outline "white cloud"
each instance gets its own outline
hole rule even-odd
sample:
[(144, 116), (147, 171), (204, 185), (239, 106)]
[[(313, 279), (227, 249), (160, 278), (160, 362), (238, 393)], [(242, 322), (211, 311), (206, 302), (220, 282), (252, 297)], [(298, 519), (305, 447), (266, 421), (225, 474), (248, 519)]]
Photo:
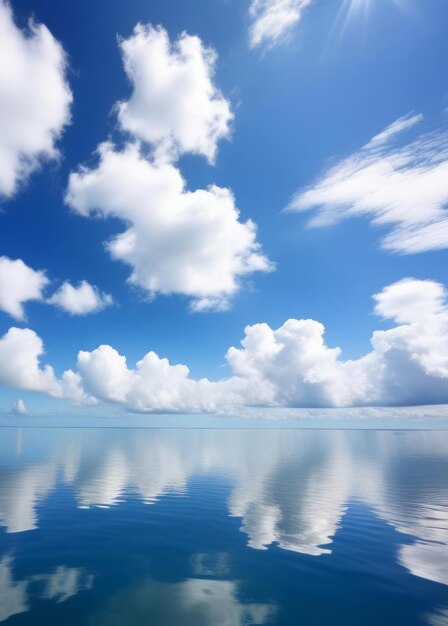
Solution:
[(143, 288), (151, 296), (158, 294), (182, 294), (192, 299), (192, 309), (197, 310), (227, 308), (230, 298), (239, 290), (241, 278), (257, 271), (269, 271), (273, 267), (262, 253), (256, 239), (256, 229), (252, 221), (241, 222), (232, 194), (228, 189), (211, 186), (205, 190), (187, 191), (180, 172), (170, 164), (154, 164), (142, 157), (137, 145), (127, 145), (123, 152), (116, 151), (109, 142), (99, 146), (99, 166), (93, 169), (83, 168), (70, 176), (66, 200), (73, 209), (84, 216), (95, 214), (105, 217), (120, 218), (127, 226), (127, 230), (112, 239), (107, 245), (112, 258), (128, 263), (132, 268), (130, 282)]
[(317, 212), (310, 221), (310, 226), (327, 226), (347, 218), (357, 216), (371, 217), (373, 224), (384, 227), (389, 225), (390, 231), (382, 240), (382, 247), (390, 251), (408, 254), (444, 248), (448, 247), (448, 132), (443, 129), (413, 137), (411, 141), (399, 144), (403, 133), (414, 129), (422, 119), (422, 115), (410, 115), (399, 119), (375, 137), (361, 149), (329, 169), (310, 187), (297, 193), (288, 206), (289, 210), (303, 212), (314, 208)]
[(25, 316), (23, 305), (29, 301), (38, 300), (42, 300), (43, 296), (43, 292), (49, 281), (43, 271), (36, 271), (29, 267), (20, 259), (15, 260), (2, 256), (0, 259), (0, 309), (7, 313), (18, 320), (23, 320)]
[[(233, 195), (229, 189), (211, 185), (206, 189), (188, 190), (180, 172), (173, 164), (183, 153), (201, 154), (211, 162), (215, 160), (218, 141), (229, 136), (233, 115), (228, 102), (214, 84), (215, 50), (205, 47), (199, 38), (184, 33), (173, 44), (164, 28), (138, 24), (130, 38), (119, 40), (125, 69), (134, 89), (129, 100), (118, 102), (116, 108), (120, 129), (128, 135), (128, 142), (121, 151), (108, 141), (98, 147), (99, 163), (96, 168), (81, 167), (70, 175), (66, 199), (71, 208), (84, 216), (95, 215), (118, 218), (124, 222), (127, 229), (106, 244), (111, 257), (131, 265), (130, 283), (142, 288), (151, 299), (158, 294), (179, 294), (189, 297), (192, 311), (224, 310), (241, 287), (242, 279), (256, 271), (270, 271), (275, 267), (262, 253), (256, 238), (256, 227), (252, 221), (241, 222)], [(150, 157), (147, 152), (148, 146), (152, 149)]]
[(12, 328), (0, 341), (0, 384), (15, 388), (41, 391), (58, 398), (65, 398), (75, 403), (92, 404), (98, 401), (117, 403), (129, 410), (140, 412), (203, 412), (233, 414), (238, 407), (303, 407), (410, 406), (448, 403), (448, 306), (443, 286), (433, 281), (422, 281), (408, 278), (388, 286), (374, 297), (377, 313), (387, 319), (393, 319), (398, 325), (386, 330), (377, 330), (372, 335), (370, 352), (356, 360), (343, 360), (340, 348), (327, 346), (324, 339), (324, 325), (314, 320), (290, 319), (277, 329), (273, 329), (267, 324), (255, 324), (247, 327), (240, 348), (231, 347), (225, 355), (233, 376), (216, 381), (192, 378), (186, 364), (172, 364), (151, 350), (133, 367), (129, 367), (124, 356), (108, 345), (103, 345), (92, 351), (79, 351), (76, 371), (68, 370), (58, 380), (50, 366), (39, 364), (44, 348), (41, 340), (32, 330)]
[(15, 25), (10, 5), (3, 0), (0, 0), (0, 195), (8, 197), (13, 195), (19, 183), (38, 167), (42, 159), (52, 159), (58, 155), (55, 144), (70, 119), (70, 105), (72, 101), (72, 95), (66, 79), (66, 57), (63, 49), (44, 25), (30, 22), (28, 32), (24, 32)]
[(408, 114), (398, 119), (387, 127), (386, 129), (372, 138), (366, 147), (370, 148), (377, 147), (388, 142), (395, 136), (402, 132), (411, 128), (423, 120), (424, 116), (421, 114)]
[(85, 394), (80, 385), (81, 381), (78, 374), (67, 369), (59, 381), (56, 377), (53, 369), (50, 365), (41, 366), (40, 359), (44, 353), (44, 347), (41, 339), (33, 330), (11, 327), (0, 340), (0, 385), (16, 389), (44, 392), (56, 398), (63, 398), (79, 404), (94, 404), (95, 400)]
[(418, 280), (410, 278), (406, 278), (383, 289), (381, 293), (375, 295), (375, 313), (386, 319), (391, 319), (401, 324), (430, 321), (436, 315), (443, 314), (447, 307), (447, 292), (442, 284), (430, 280)]
[(13, 388), (45, 392), (55, 395), (57, 388), (57, 384), (53, 369), (49, 366), (40, 367), (40, 358), (44, 352), (43, 342), (35, 332), (29, 329), (12, 328), (0, 339), (0, 384)]
[(375, 297), (379, 314), (398, 320), (399, 325), (391, 329), (373, 332), (371, 352), (356, 360), (341, 360), (341, 349), (328, 347), (324, 340), (324, 326), (313, 320), (289, 320), (277, 330), (265, 324), (248, 325), (240, 348), (229, 348), (226, 358), (234, 374), (231, 378), (213, 382), (207, 379), (193, 380), (186, 365), (173, 365), (153, 352), (148, 353), (133, 369), (128, 368), (125, 357), (109, 346), (103, 346), (91, 352), (79, 352), (78, 369), (84, 386), (93, 396), (106, 401), (119, 403), (132, 410), (193, 412), (198, 411), (227, 411), (231, 406), (252, 405), (287, 407), (328, 407), (382, 405), (410, 405), (448, 402), (448, 306), (442, 299), (443, 289), (437, 282), (406, 279), (388, 287)]
[(82, 280), (77, 287), (72, 285), (68, 281), (64, 282), (61, 286), (46, 302), (53, 304), (72, 315), (84, 315), (100, 311), (109, 306), (113, 303), (112, 297), (108, 294), (100, 292), (98, 288), (89, 284), (86, 280)]
[[(44, 301), (44, 291), (50, 282), (43, 270), (34, 270), (28, 266), (20, 259), (15, 260), (2, 256), (0, 260), (0, 309), (22, 322), (25, 317), (24, 304), (30, 301)], [(100, 311), (113, 303), (112, 297), (108, 294), (102, 292), (96, 287), (83, 280), (76, 287), (65, 281), (53, 295), (45, 302), (52, 304), (73, 315), (83, 315)]]
[(149, 352), (131, 369), (127, 368), (126, 359), (110, 346), (104, 345), (91, 352), (81, 351), (78, 356), (78, 368), (83, 384), (89, 393), (103, 401), (120, 403), (135, 411), (172, 412), (214, 412), (224, 405), (238, 402), (239, 398), (235, 393), (235, 387), (232, 381), (211, 382), (207, 379), (196, 380), (189, 378), (189, 368), (183, 364), (171, 365), (167, 358), (161, 358), (154, 352)]
[(228, 102), (213, 83), (216, 54), (212, 48), (206, 48), (198, 37), (183, 33), (176, 42), (172, 44), (166, 31), (161, 27), (137, 24), (131, 37), (120, 41), (125, 70), (134, 88), (130, 100), (121, 102), (117, 105), (119, 124), (137, 138), (154, 145), (157, 156), (175, 158), (180, 154), (189, 152), (203, 155), (211, 161), (215, 159), (218, 140), (229, 136), (229, 126), (233, 116)]
[(302, 16), (303, 10), (311, 4), (312, 0), (252, 0), (249, 10), (251, 21), (249, 32), (249, 41), (252, 48), (265, 44), (272, 46), (278, 43), (288, 34), (292, 27), (298, 23)]
[(22, 399), (18, 399), (13, 405), (11, 409), (11, 413), (15, 415), (27, 415), (28, 411), (24, 402)]

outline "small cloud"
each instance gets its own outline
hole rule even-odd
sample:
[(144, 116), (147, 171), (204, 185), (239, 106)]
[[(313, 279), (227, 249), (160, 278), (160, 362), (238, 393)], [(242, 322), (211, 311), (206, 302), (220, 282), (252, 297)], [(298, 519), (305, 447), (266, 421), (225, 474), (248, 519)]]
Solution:
[(13, 260), (3, 255), (0, 259), (0, 309), (7, 313), (16, 319), (22, 321), (25, 317), (24, 304), (30, 301), (41, 301), (43, 298), (43, 292), (49, 281), (46, 276), (44, 271), (38, 271), (34, 270), (28, 266), (20, 259)]
[(28, 415), (29, 413), (27, 407), (26, 407), (24, 402), (22, 399), (18, 399), (17, 401), (13, 403), (11, 410), (11, 414), (16, 415)]
[(81, 281), (77, 287), (72, 285), (67, 281), (46, 301), (56, 306), (72, 315), (85, 315), (91, 313), (96, 313), (113, 304), (113, 300), (111, 295), (102, 292), (95, 286), (90, 285), (87, 281)]
[(280, 43), (289, 32), (300, 20), (304, 9), (311, 4), (312, 0), (252, 0), (249, 10), (249, 14), (252, 22), (249, 31), (249, 43), (251, 48), (265, 45), (272, 47)]

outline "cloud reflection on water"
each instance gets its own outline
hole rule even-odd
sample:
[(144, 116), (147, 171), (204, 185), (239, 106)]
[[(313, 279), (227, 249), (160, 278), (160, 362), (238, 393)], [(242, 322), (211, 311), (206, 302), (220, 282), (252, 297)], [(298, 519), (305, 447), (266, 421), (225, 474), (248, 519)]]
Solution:
[(0, 561), (0, 623), (15, 615), (26, 612), (30, 609), (31, 593), (31, 587), (40, 589), (36, 595), (42, 599), (61, 603), (76, 595), (81, 591), (91, 589), (93, 584), (93, 576), (86, 573), (83, 569), (58, 566), (52, 573), (31, 576), (21, 580), (16, 580), (13, 573), (14, 558), (8, 553)]
[[(196, 477), (216, 477), (231, 481), (228, 514), (242, 519), (241, 528), (250, 547), (261, 550), (275, 544), (283, 549), (314, 556), (331, 553), (333, 538), (343, 523), (343, 516), (353, 501), (367, 504), (377, 516), (414, 541), (404, 540), (398, 551), (399, 562), (416, 576), (448, 585), (448, 485), (444, 479), (448, 474), (448, 436), (447, 432), (277, 431), (251, 431), (75, 430), (51, 443), (42, 438), (39, 460), (27, 442), (28, 433), (10, 430), (9, 437), (21, 437), (20, 446), (4, 439), (4, 445), (17, 452), (0, 471), (0, 520), (8, 532), (15, 533), (37, 528), (39, 505), (61, 484), (72, 490), (79, 508), (117, 506), (133, 497), (152, 505), (165, 496), (188, 494), (189, 482)], [(14, 593), (20, 595), (20, 587)]]

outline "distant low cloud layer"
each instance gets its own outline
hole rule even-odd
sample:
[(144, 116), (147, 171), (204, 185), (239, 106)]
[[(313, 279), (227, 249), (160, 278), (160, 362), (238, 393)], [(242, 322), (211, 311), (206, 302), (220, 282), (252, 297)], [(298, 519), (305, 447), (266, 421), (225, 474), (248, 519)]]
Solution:
[(55, 143), (70, 120), (70, 105), (72, 101), (72, 94), (66, 79), (66, 56), (63, 48), (44, 25), (30, 22), (28, 32), (24, 32), (15, 25), (11, 9), (7, 2), (0, 0), (0, 197), (10, 197), (16, 192), (20, 182), (25, 180), (30, 173), (37, 168), (43, 159), (54, 159), (58, 154)]
[(363, 216), (371, 218), (373, 224), (389, 230), (380, 243), (383, 248), (392, 252), (408, 254), (448, 248), (448, 132), (444, 129), (415, 134), (423, 119), (423, 115), (408, 115), (397, 120), (358, 151), (331, 167), (310, 187), (297, 193), (289, 205), (288, 210), (301, 212), (315, 209), (315, 214), (310, 221), (310, 226), (319, 227), (328, 226), (350, 217)]
[(375, 331), (371, 339), (372, 351), (357, 360), (341, 360), (341, 349), (328, 347), (324, 340), (324, 325), (311, 319), (291, 319), (275, 330), (265, 323), (246, 327), (241, 347), (228, 349), (226, 360), (232, 371), (231, 377), (214, 382), (207, 379), (195, 380), (190, 377), (188, 366), (174, 364), (150, 351), (132, 368), (127, 365), (126, 358), (111, 346), (103, 345), (92, 351), (79, 351), (76, 371), (69, 370), (58, 380), (51, 367), (39, 364), (44, 350), (41, 339), (32, 330), (12, 328), (0, 341), (0, 383), (15, 388), (43, 391), (55, 397), (64, 397), (75, 403), (90, 404), (102, 401), (120, 404), (130, 411), (153, 412), (213, 412), (226, 413), (239, 406), (302, 407), (336, 407), (448, 403), (448, 312), (447, 293), (439, 283), (408, 278), (388, 286), (374, 297), (376, 314), (396, 324), (389, 329)]
[(303, 10), (311, 4), (312, 0), (252, 0), (249, 10), (251, 21), (249, 32), (249, 42), (251, 47), (254, 48), (262, 45), (273, 46), (279, 43), (290, 31), (292, 27), (298, 23), (301, 18)]

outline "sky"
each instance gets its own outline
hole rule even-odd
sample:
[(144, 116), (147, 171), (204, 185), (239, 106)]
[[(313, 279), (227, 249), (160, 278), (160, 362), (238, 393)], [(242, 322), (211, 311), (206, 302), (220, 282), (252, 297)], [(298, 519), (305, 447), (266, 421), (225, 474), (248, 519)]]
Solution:
[(448, 403), (448, 211), (448, 93), (446, 73), (448, 6), (444, 0), (422, 3), (417, 0), (210, 0), (59, 2), (35, 0), (0, 1), (0, 410), (18, 415), (37, 412), (249, 415), (254, 408), (400, 407)]

